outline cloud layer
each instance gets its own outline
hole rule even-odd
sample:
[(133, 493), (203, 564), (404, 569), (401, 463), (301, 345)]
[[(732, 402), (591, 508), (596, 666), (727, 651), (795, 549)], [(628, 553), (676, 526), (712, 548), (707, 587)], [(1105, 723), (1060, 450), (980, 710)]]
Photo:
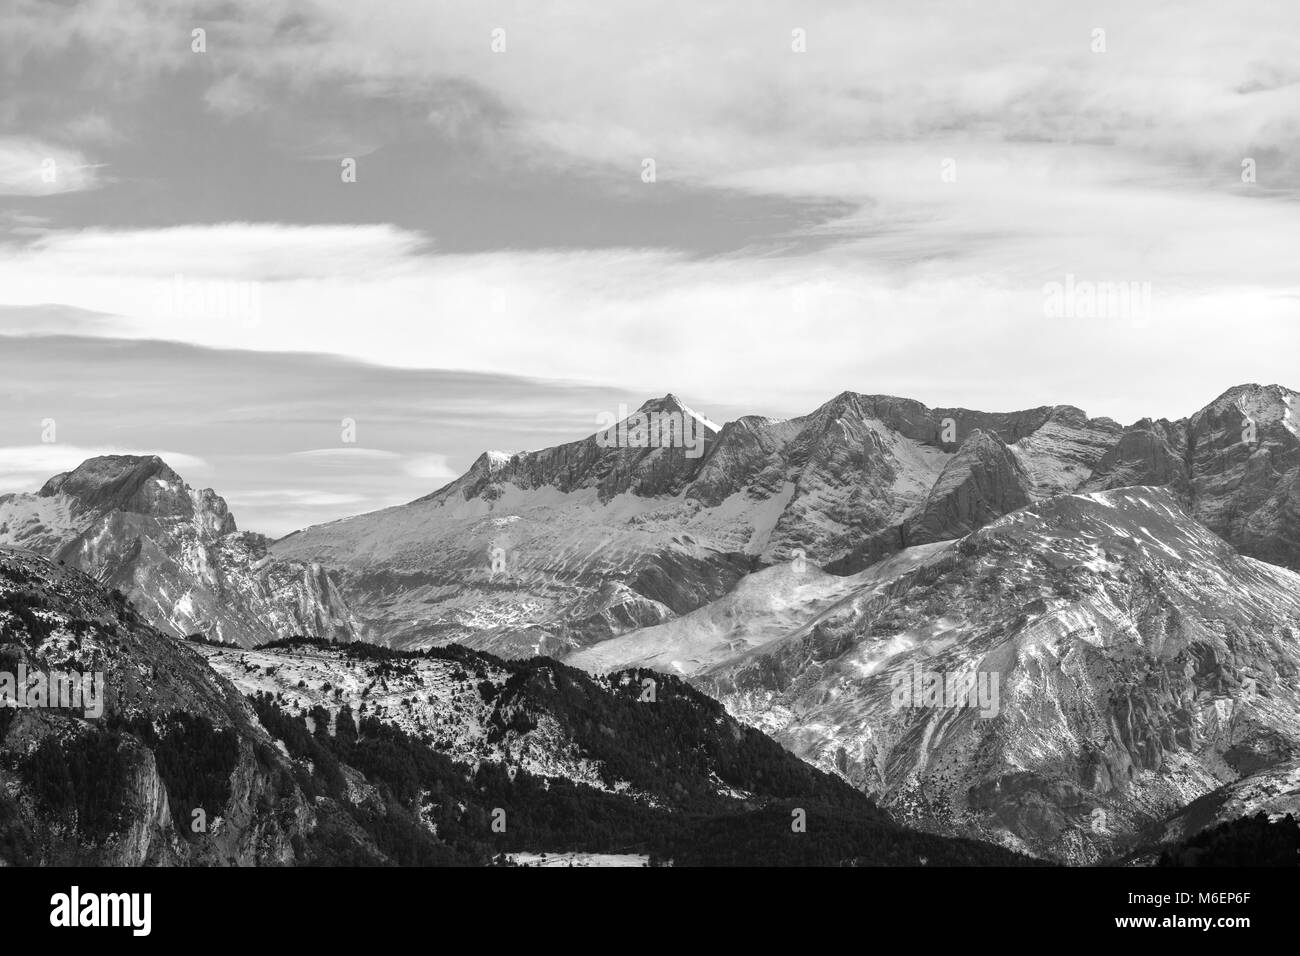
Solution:
[[(1063, 401), (1120, 419), (1186, 414), (1232, 383), (1294, 380), (1300, 295), (1290, 253), (1300, 244), (1300, 9), (1283, 0), (1253, 3), (1245, 16), (1214, 3), (930, 2), (911, 4), (625, 0), (597, 6), (488, 2), (230, 0), (191, 7), (158, 0), (88, 0), (68, 6), (16, 0), (0, 29), (0, 195), (0, 334), (41, 405), (60, 400), (31, 381), (31, 370), (71, 383), (87, 361), (132, 386), (103, 392), (132, 446), (175, 447), (213, 462), (270, 522), (332, 516), (411, 494), (413, 480), (437, 481), (504, 437), (522, 445), (582, 435), (593, 394), (634, 403), (669, 390), (717, 407), (779, 415), (803, 413), (845, 387), (1000, 410)], [(474, 422), (450, 439), (429, 436), (445, 412), (403, 386), (380, 403), (384, 386), (420, 380), (471, 381)], [(371, 400), (382, 405), (383, 441), (342, 452), (309, 430), (264, 441), (276, 420), (330, 429)], [(256, 429), (206, 432), (198, 445), (150, 429), (180, 393), (214, 422), (249, 415)], [(524, 394), (570, 396), (535, 416), (493, 388), (528, 381)], [(243, 483), (267, 458), (291, 467), (283, 491)], [(68, 412), (89, 447), (110, 423), (87, 404)], [(1094, 287), (1126, 290), (1121, 303), (1090, 298)], [(365, 402), (346, 398), (354, 374), (366, 379)], [(1050, 289), (1090, 290), (1060, 308)], [(181, 362), (187, 377), (142, 358)]]

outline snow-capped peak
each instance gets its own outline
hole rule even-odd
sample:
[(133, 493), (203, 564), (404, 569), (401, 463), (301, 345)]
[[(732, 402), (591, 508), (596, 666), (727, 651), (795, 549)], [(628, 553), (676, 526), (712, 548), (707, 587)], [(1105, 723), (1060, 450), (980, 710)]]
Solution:
[(1279, 423), (1294, 434), (1300, 435), (1300, 422), (1297, 418), (1297, 410), (1300, 406), (1300, 394), (1277, 384), (1263, 386), (1251, 383), (1236, 386), (1226, 391), (1195, 416), (1199, 418), (1207, 412), (1221, 412), (1229, 407), (1235, 407), (1245, 416), (1258, 425), (1268, 425)]
[(710, 430), (716, 432), (720, 431), (722, 426), (688, 406), (670, 392), (660, 399), (647, 400), (637, 411), (642, 413), (654, 411), (661, 412), (678, 412), (690, 416)]

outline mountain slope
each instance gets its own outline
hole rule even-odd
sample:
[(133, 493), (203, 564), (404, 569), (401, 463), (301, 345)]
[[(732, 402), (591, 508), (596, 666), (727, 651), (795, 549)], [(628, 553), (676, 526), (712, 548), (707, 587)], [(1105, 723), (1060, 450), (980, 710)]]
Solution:
[[(1054, 497), (999, 519), (920, 560), (871, 575), (875, 580), (774, 641), (709, 664), (691, 678), (746, 722), (763, 728), (802, 757), (842, 774), (911, 824), (986, 838), (1074, 863), (1107, 858), (1150, 825), (1214, 789), (1300, 755), (1300, 575), (1244, 556), (1182, 512), (1175, 497), (1165, 489), (1129, 488), (1111, 492)], [(917, 668), (924, 677), (997, 679), (996, 715), (928, 698), (924, 706), (901, 706), (898, 693), (916, 684)], [(617, 644), (635, 653), (642, 635), (630, 634)], [(592, 666), (610, 668), (621, 663), (612, 653)]]
[[(328, 767), (331, 759), (366, 773), (349, 788), (375, 788), (466, 856), (506, 853), (638, 853), (682, 865), (732, 863), (919, 863), (1029, 862), (984, 844), (906, 831), (841, 780), (808, 766), (759, 732), (734, 722), (719, 704), (672, 677), (628, 670), (598, 680), (545, 658), (510, 662), (457, 647), (410, 654), (359, 644), (344, 646), (296, 641), (246, 651), (209, 646), (203, 649), (212, 664), (254, 698), (258, 712), (294, 755)], [(806, 835), (791, 832), (793, 811), (802, 809), (810, 822)], [(740, 839), (713, 842), (735, 826), (745, 832)], [(494, 831), (489, 820), (500, 811), (505, 829)]]
[[(1161, 848), (1179, 844), (1212, 827), (1250, 818), (1262, 813), (1268, 820), (1279, 821), (1287, 816), (1300, 817), (1300, 761), (1292, 760), (1273, 765), (1225, 785), (1200, 797), (1150, 829), (1145, 836), (1145, 842), (1135, 853), (1139, 862), (1152, 862)], [(1297, 865), (1293, 858), (1290, 865)]]
[(359, 625), (320, 565), (278, 561), (268, 555), (269, 540), (260, 535), (239, 532), (224, 500), (209, 489), (193, 490), (158, 457), (109, 456), (87, 460), (74, 471), (52, 477), (37, 493), (0, 495), (0, 544), (30, 549), (90, 573), (108, 586), (122, 589), (152, 624), (178, 637), (194, 632), (248, 646), (296, 633), (351, 641), (361, 634)]
[[(52, 681), (55, 672), (103, 674), (103, 710), (0, 707), (0, 864), (125, 865), (279, 865), (300, 859), (328, 808), (314, 806), (295, 783), (292, 766), (277, 752), (242, 697), (191, 649), (147, 625), (118, 592), (108, 592), (85, 575), (29, 553), (0, 549), (0, 674), (28, 676), (30, 689)], [(23, 690), (10, 685), (6, 698), (11, 703)]]
[(909, 548), (857, 574), (844, 577), (825, 573), (811, 564), (790, 562), (755, 572), (742, 579), (731, 592), (714, 602), (664, 624), (634, 631), (581, 650), (566, 658), (566, 663), (598, 674), (632, 665), (692, 677), (725, 660), (735, 660), (739, 655), (755, 656), (779, 642), (811, 632), (823, 618), (838, 612), (848, 603), (864, 601), (907, 570), (952, 547), (950, 541)]

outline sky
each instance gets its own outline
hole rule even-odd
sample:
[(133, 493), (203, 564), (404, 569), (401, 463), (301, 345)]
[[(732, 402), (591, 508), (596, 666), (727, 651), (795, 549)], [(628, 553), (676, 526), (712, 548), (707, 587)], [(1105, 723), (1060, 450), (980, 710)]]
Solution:
[(9, 0), (0, 12), (0, 492), (30, 489), (97, 452), (161, 453), (193, 486), (212, 486), (227, 498), (241, 526), (273, 534), (420, 497), (464, 471), (483, 450), (540, 448), (593, 433), (599, 414), (672, 392), (717, 422), (748, 414), (805, 414), (845, 389), (995, 411), (1067, 403), (1120, 421), (1188, 415), (1239, 382), (1300, 386), (1300, 283), (1292, 260), (1300, 244), (1300, 6), (1279, 0), (1234, 9), (1220, 2), (742, 2), (734, 0), (566, 2), (271, 0)]

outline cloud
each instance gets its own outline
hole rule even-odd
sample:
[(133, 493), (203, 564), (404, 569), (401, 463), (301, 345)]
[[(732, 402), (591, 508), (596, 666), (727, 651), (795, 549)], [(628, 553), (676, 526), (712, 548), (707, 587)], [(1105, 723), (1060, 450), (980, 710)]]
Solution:
[(66, 120), (58, 130), (61, 136), (74, 142), (101, 146), (120, 143), (121, 137), (118, 131), (113, 128), (110, 120), (104, 113), (94, 112), (84, 112), (72, 116)]
[(174, 284), (176, 277), (208, 279), (234, 278), (246, 281), (265, 282), (311, 279), (381, 279), (403, 264), (429, 242), (418, 234), (385, 225), (337, 225), (297, 226), (289, 224), (236, 222), (199, 226), (179, 226), (161, 229), (119, 230), (95, 228), (49, 231), (5, 258), (15, 266), (27, 265), (64, 276), (94, 275), (131, 277)]
[(345, 446), (337, 448), (323, 448), (292, 452), (294, 457), (327, 467), (356, 467), (358, 463), (372, 461), (389, 461), (401, 458), (398, 453), (384, 450), (357, 446)]
[(423, 479), (430, 479), (451, 480), (459, 476), (459, 472), (450, 467), (447, 456), (442, 454), (428, 454), (408, 458), (404, 464), (404, 472), (413, 477)]
[(0, 334), (38, 334), (43, 335), (66, 334), (93, 334), (108, 327), (116, 327), (117, 317), (104, 313), (56, 304), (45, 303), (32, 305), (0, 305)]
[(247, 504), (262, 506), (285, 506), (297, 508), (315, 508), (336, 509), (342, 506), (351, 506), (366, 502), (366, 497), (358, 494), (336, 493), (305, 489), (281, 489), (244, 490), (240, 492), (240, 501)]
[[(6, 490), (34, 491), (52, 475), (76, 466), (85, 457), (117, 449), (161, 454), (193, 486), (210, 485), (226, 498), (241, 528), (273, 534), (421, 497), (462, 472), (486, 449), (536, 447), (590, 434), (595, 409), (639, 404), (648, 396), (619, 389), (475, 372), (382, 367), (347, 358), (310, 353), (214, 350), (156, 340), (30, 334), (0, 337), (0, 447), (0, 471), (8, 476)], [(264, 493), (278, 486), (321, 496), (311, 504), (275, 502)], [(341, 420), (355, 419), (359, 444), (339, 446)], [(58, 445), (39, 444), (45, 418), (56, 419)], [(691, 397), (707, 411), (727, 417), (702, 395)], [(35, 460), (28, 453), (20, 462), (11, 449), (35, 445)], [(167, 449), (202, 452), (201, 463)]]
[[(913, 171), (899, 170), (894, 206), (865, 207), (834, 246), (778, 257), (738, 255), (705, 259), (662, 251), (633, 249), (426, 255), (416, 251), (419, 239), (401, 230), (227, 226), (133, 233), (52, 233), (33, 248), (0, 260), (0, 295), (16, 304), (58, 301), (111, 316), (92, 326), (101, 335), (268, 352), (316, 351), (396, 368), (454, 368), (593, 384), (615, 382), (643, 397), (670, 391), (703, 395), (736, 406), (805, 410), (839, 389), (917, 391), (908, 367), (927, 370), (929, 396), (961, 404), (984, 400), (1004, 409), (1065, 400), (1117, 417), (1150, 410), (1135, 397), (1117, 396), (1115, 382), (1134, 382), (1117, 364), (1159, 369), (1229, 313), (1248, 323), (1249, 336), (1212, 350), (1216, 362), (1233, 356), (1240, 380), (1287, 378), (1259, 371), (1292, 344), (1300, 314), (1294, 270), (1279, 250), (1300, 247), (1300, 223), (1287, 206), (1225, 195), (1182, 194), (1135, 181), (1124, 188), (1095, 188), (1088, 173), (1073, 175), (1071, 188), (1050, 185), (1059, 152), (1043, 146), (1024, 167), (1019, 187), (1000, 183), (993, 174), (1003, 160), (995, 151), (958, 166), (958, 180), (943, 197), (928, 197)], [(1150, 284), (1151, 314), (1118, 316), (1086, 326), (1049, 320), (1043, 287), (1072, 275), (1079, 281)], [(258, 321), (244, 321), (216, 310), (159, 308), (158, 301), (178, 301), (172, 269), (258, 282)], [(315, 444), (320, 455), (366, 455), (365, 449), (401, 449), (375, 435), (363, 406), (341, 399), (320, 424)], [(1096, 383), (1063, 397), (1050, 387), (1094, 350)], [(357, 421), (360, 449), (332, 450), (344, 418)], [(239, 407), (242, 381), (231, 379), (226, 407)], [(1188, 377), (1207, 360), (1193, 353), (1183, 367)], [(363, 266), (345, 261), (355, 237)], [(1008, 363), (1020, 370), (1012, 379), (994, 370)], [(1077, 338), (1085, 330), (1096, 338), (1081, 349)]]
[[(353, 0), (320, 0), (309, 7), (265, 0), (235, 0), (205, 21), (211, 52), (191, 54), (188, 31), (198, 22), (188, 9), (164, 3), (88, 2), (72, 10), (25, 0), (0, 42), (13, 62), (80, 49), (86, 80), (113, 74), (121, 96), (158, 87), (160, 74), (206, 85), (206, 105), (221, 117), (267, 111), (288, 118), (324, 89), (355, 98), (425, 104), (424, 115), (463, 134), (469, 125), (492, 126), (561, 170), (623, 169), (633, 182), (643, 156), (656, 157), (665, 178), (710, 181), (751, 174), (754, 187), (799, 190), (799, 180), (774, 175), (883, 143), (915, 142), (959, 132), (987, 142), (1103, 143), (1135, 156), (1224, 173), (1261, 150), (1277, 158), (1273, 172), (1296, 186), (1300, 44), (1296, 8), (1287, 0), (1260, 0), (1246, 17), (1225, 17), (1215, 0), (1093, 3), (1083, 11), (1071, 0), (989, 5), (948, 0), (923, 6), (825, 2), (717, 0), (704, 9), (691, 0), (633, 0), (573, 17), (508, 0), (432, 5), (422, 0), (389, 0), (381, 18)], [(492, 52), (492, 30), (504, 30), (506, 50)], [(794, 51), (793, 31), (804, 31), (806, 52)], [(1104, 52), (1096, 52), (1093, 30), (1105, 29)], [(499, 104), (485, 114), (476, 104)]]
[(80, 151), (29, 138), (0, 137), (0, 195), (39, 197), (94, 189), (99, 185), (98, 167), (89, 163)]

